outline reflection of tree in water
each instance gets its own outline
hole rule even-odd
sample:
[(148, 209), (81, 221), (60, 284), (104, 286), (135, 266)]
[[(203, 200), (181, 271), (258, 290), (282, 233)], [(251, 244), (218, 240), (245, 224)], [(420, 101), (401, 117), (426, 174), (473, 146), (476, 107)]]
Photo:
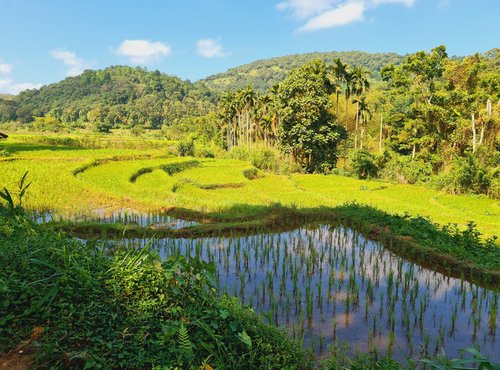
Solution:
[(286, 327), (294, 337), (302, 340), (320, 355), (333, 340), (345, 341), (355, 350), (385, 352), (400, 358), (409, 355), (415, 357), (426, 353), (435, 354), (443, 347), (450, 356), (459, 355), (458, 349), (474, 345), (493, 357), (498, 355), (498, 340), (495, 335), (498, 319), (498, 293), (427, 269), (399, 258), (385, 249), (381, 244), (370, 241), (352, 230), (340, 227), (322, 226), (275, 234), (263, 234), (233, 238), (167, 239), (152, 241), (163, 255), (180, 254), (211, 261), (218, 265), (216, 279), (219, 291), (239, 297), (240, 301), (253, 307), (270, 321)]

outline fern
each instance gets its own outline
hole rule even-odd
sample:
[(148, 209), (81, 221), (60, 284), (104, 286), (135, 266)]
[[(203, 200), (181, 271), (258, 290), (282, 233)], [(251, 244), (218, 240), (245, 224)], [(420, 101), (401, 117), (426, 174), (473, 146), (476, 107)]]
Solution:
[(178, 336), (179, 346), (181, 353), (182, 357), (187, 360), (190, 361), (193, 359), (194, 355), (193, 350), (193, 346), (191, 340), (190, 341), (188, 330), (184, 324), (185, 323), (181, 323), (181, 324), (178, 331)]

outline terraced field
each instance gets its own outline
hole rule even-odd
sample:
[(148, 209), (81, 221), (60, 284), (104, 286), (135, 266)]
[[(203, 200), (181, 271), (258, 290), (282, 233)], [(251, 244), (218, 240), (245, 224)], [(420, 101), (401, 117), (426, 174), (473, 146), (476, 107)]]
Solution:
[(474, 196), (453, 196), (423, 187), (362, 180), (342, 176), (293, 174), (288, 176), (264, 173), (253, 168), (249, 163), (230, 159), (205, 159), (181, 158), (168, 155), (166, 149), (85, 149), (26, 143), (13, 139), (2, 144), (12, 155), (0, 160), (0, 183), (12, 188), (23, 173), (28, 170), (32, 184), (25, 206), (33, 210), (50, 210), (66, 215), (105, 208), (110, 211), (126, 208), (141, 211), (156, 211), (173, 207), (210, 214), (223, 219), (258, 217), (269, 213), (269, 207), (277, 204), (308, 212), (325, 207), (333, 207), (350, 202), (369, 205), (389, 213), (425, 216), (442, 225), (453, 223), (463, 228), (470, 221), (477, 223), (477, 228), (486, 236), (500, 236), (500, 205), (498, 200)]

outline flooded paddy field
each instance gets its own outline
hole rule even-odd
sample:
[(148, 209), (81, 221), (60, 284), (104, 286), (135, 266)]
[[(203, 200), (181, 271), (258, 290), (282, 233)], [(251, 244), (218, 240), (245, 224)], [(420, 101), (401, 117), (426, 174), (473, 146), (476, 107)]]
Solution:
[(62, 222), (79, 223), (91, 222), (94, 223), (111, 223), (116, 224), (131, 225), (139, 227), (160, 227), (172, 229), (180, 229), (200, 224), (198, 222), (185, 220), (173, 217), (164, 212), (140, 212), (128, 209), (111, 210), (104, 208), (88, 212), (72, 213), (64, 213), (56, 211), (31, 211), (28, 215), (31, 220), (37, 223)]
[(328, 345), (335, 342), (348, 344), (352, 351), (368, 351), (389, 354), (399, 359), (420, 357), (427, 354), (434, 355), (444, 349), (448, 355), (458, 357), (461, 349), (474, 346), (495, 361), (500, 361), (500, 343), (496, 330), (500, 320), (498, 313), (499, 292), (481, 287), (460, 279), (452, 278), (400, 258), (384, 248), (381, 243), (371, 241), (349, 228), (329, 225), (314, 225), (288, 232), (259, 234), (247, 236), (186, 239), (128, 239), (120, 242), (129, 247), (149, 247), (157, 250), (162, 257), (177, 255), (213, 262), (216, 268), (215, 283), (219, 291), (237, 297), (242, 303), (252, 307), (269, 321), (283, 327), (318, 355), (324, 355)]

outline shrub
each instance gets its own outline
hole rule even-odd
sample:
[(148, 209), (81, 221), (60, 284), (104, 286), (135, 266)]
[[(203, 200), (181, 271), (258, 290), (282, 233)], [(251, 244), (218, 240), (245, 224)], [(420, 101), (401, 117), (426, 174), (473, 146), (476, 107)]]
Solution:
[(0, 157), (10, 157), (12, 154), (6, 149), (4, 149), (0, 148)]
[(144, 127), (140, 125), (136, 125), (131, 128), (130, 131), (132, 135), (138, 137), (144, 134), (145, 132)]
[(260, 171), (255, 167), (249, 167), (245, 169), (244, 168), (243, 173), (244, 177), (250, 180), (252, 180), (263, 177)]
[(352, 152), (350, 156), (350, 164), (357, 175), (360, 179), (373, 178), (377, 177), (378, 168), (375, 161), (375, 157), (370, 153), (366, 150), (357, 150)]
[(205, 148), (201, 148), (198, 150), (196, 150), (195, 155), (196, 157), (205, 158), (215, 158), (215, 154), (214, 151), (204, 147)]
[(194, 156), (195, 147), (194, 142), (195, 141), (180, 141), (177, 146), (177, 151), (179, 156)]
[(451, 165), (451, 170), (447, 173), (440, 176), (436, 179), (436, 185), (437, 187), (453, 194), (471, 193), (482, 194), (487, 194), (492, 181), (485, 168), (480, 164), (475, 156), (469, 153), (461, 157), (454, 159)]
[(393, 153), (389, 153), (380, 157), (378, 162), (380, 170), (379, 173), (380, 177), (395, 182), (407, 184), (414, 184), (423, 182), (427, 182), (430, 180), (432, 172), (432, 163), (421, 158), (412, 159), (412, 156), (403, 156)]
[(297, 164), (290, 159), (282, 158), (277, 150), (262, 147), (249, 150), (242, 147), (233, 147), (229, 153), (230, 158), (244, 161), (248, 161), (255, 167), (261, 170), (278, 174), (288, 175), (288, 174), (301, 171), (301, 166)]

